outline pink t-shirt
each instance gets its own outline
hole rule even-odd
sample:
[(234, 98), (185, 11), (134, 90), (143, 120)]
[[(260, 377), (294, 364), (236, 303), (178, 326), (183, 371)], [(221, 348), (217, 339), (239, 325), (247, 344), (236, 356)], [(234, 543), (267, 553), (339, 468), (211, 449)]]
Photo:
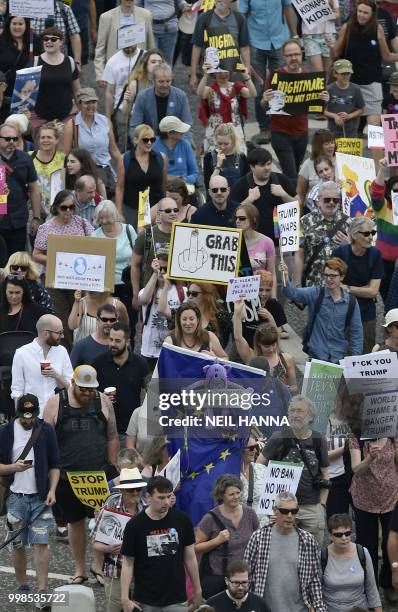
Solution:
[(275, 247), (273, 241), (268, 237), (264, 235), (254, 244), (248, 247), (248, 252), (253, 272), (260, 269), (264, 270), (268, 268), (266, 268), (266, 263), (269, 258), (275, 257)]

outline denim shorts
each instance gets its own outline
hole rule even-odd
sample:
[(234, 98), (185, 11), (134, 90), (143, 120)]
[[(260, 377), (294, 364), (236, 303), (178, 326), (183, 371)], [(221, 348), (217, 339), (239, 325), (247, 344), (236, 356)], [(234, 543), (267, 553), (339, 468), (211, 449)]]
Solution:
[(326, 44), (325, 40), (325, 36), (329, 36), (333, 38), (333, 41), (337, 40), (335, 34), (331, 33), (329, 34), (325, 34), (303, 35), (303, 41), (304, 49), (306, 57), (317, 55), (321, 55), (323, 57), (329, 58), (331, 54), (331, 48)]
[(10, 545), (11, 547), (16, 548), (23, 546), (31, 546), (37, 544), (48, 544), (49, 538), (49, 530), (53, 523), (53, 516), (50, 507), (45, 507), (44, 501), (41, 500), (38, 495), (19, 495), (11, 492), (6, 501), (7, 515), (7, 539), (17, 530), (21, 528), (23, 524), (29, 523), (40, 511), (44, 507), (46, 508), (34, 522), (22, 531)]

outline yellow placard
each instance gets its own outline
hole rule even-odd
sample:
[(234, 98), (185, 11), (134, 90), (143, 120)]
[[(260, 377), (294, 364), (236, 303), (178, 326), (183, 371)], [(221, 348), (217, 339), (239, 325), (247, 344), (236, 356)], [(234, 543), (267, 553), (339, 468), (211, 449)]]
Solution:
[(139, 197), (138, 214), (137, 231), (139, 232), (151, 223), (150, 210), (149, 198), (149, 194), (150, 188), (149, 187), (144, 191), (139, 191)]
[(203, 0), (201, 7), (201, 10), (203, 10), (203, 12), (206, 12), (214, 9), (215, 1), (216, 0)]
[(72, 489), (75, 495), (81, 503), (95, 510), (100, 510), (104, 502), (110, 494), (105, 472), (101, 471), (92, 471), (88, 472), (81, 471), (77, 472), (67, 472), (67, 476)]
[(349, 154), (363, 157), (363, 140), (360, 138), (336, 138), (336, 150), (337, 152)]

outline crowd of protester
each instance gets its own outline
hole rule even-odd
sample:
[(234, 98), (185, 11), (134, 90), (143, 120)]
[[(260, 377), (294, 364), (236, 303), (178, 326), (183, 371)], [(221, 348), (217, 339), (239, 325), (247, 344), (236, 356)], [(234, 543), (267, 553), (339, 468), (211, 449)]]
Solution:
[[(331, 18), (312, 29), (300, 20), (291, 0), (216, 0), (208, 11), (192, 0), (123, 0), (103, 3), (98, 0), (54, 1), (54, 14), (48, 18), (12, 16), (5, 1), (0, 26), (0, 161), (5, 178), (0, 197), (7, 200), (7, 211), (0, 214), (0, 368), (3, 423), (0, 430), (0, 497), (0, 511), (15, 574), (15, 592), (41, 609), (51, 609), (49, 572), (56, 572), (58, 547), (69, 545), (74, 568), (68, 588), (90, 584), (105, 591), (105, 612), (157, 611), (246, 612), (381, 612), (383, 601), (398, 606), (398, 436), (363, 439), (361, 425), (364, 396), (351, 394), (342, 377), (325, 432), (315, 430), (316, 406), (301, 390), (301, 374), (297, 366), (303, 354), (292, 341), (294, 318), (304, 318), (303, 349), (309, 360), (338, 364), (346, 357), (382, 352), (398, 353), (398, 234), (393, 208), (398, 178), (380, 149), (371, 150), (377, 173), (369, 188), (369, 208), (346, 212), (336, 168), (336, 138), (365, 138), (364, 126), (380, 126), (382, 114), (398, 112), (398, 73), (385, 67), (398, 61), (397, 12), (394, 0), (329, 0)], [(251, 428), (240, 442), (240, 472), (219, 471), (211, 492), (215, 504), (196, 521), (180, 509), (181, 491), (163, 473), (172, 456), (166, 432), (147, 430), (149, 385), (161, 352), (173, 349), (265, 373), (264, 388), (273, 397), (269, 411), (287, 418), (288, 427)], [(251, 274), (260, 276), (258, 298), (227, 303), (225, 287), (207, 280), (175, 281), (167, 275), (173, 223), (241, 229), (244, 256)], [(113, 292), (57, 288), (48, 283), (49, 248), (54, 236), (114, 240)], [(309, 131), (309, 114), (271, 114), (273, 73), (297, 74), (324, 70), (327, 86), (320, 94), (325, 128)], [(270, 460), (303, 465), (296, 493), (280, 490), (270, 513), (259, 505)], [(67, 472), (99, 472), (106, 474), (110, 495), (95, 512), (76, 497)], [(298, 201), (300, 209), (300, 243), (297, 252), (281, 254), (274, 210), (280, 204)], [(10, 103), (19, 69), (41, 66), (37, 98), (31, 109), (14, 112)], [(208, 39), (217, 35), (234, 39), (241, 66), (238, 71), (212, 65)], [(107, 509), (130, 516), (119, 544), (107, 544), (95, 537)], [(142, 25), (140, 42), (120, 49), (119, 34), (125, 27)], [(174, 86), (173, 66), (182, 61), (183, 87)], [(259, 131), (250, 141), (246, 124), (253, 111)], [(143, 193), (147, 194), (151, 217), (142, 228)], [(34, 581), (28, 573), (26, 547), (33, 547)], [(3, 363), (6, 346), (13, 347), (11, 358)], [(54, 193), (54, 174), (61, 178)], [(93, 68), (95, 88), (87, 72)]]

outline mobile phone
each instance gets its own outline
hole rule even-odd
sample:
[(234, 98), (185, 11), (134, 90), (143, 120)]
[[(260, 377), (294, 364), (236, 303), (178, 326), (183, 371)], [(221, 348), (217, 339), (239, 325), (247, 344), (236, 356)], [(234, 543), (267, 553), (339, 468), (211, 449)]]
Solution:
[(24, 464), (27, 465), (31, 465), (33, 464), (33, 460), (24, 460)]

